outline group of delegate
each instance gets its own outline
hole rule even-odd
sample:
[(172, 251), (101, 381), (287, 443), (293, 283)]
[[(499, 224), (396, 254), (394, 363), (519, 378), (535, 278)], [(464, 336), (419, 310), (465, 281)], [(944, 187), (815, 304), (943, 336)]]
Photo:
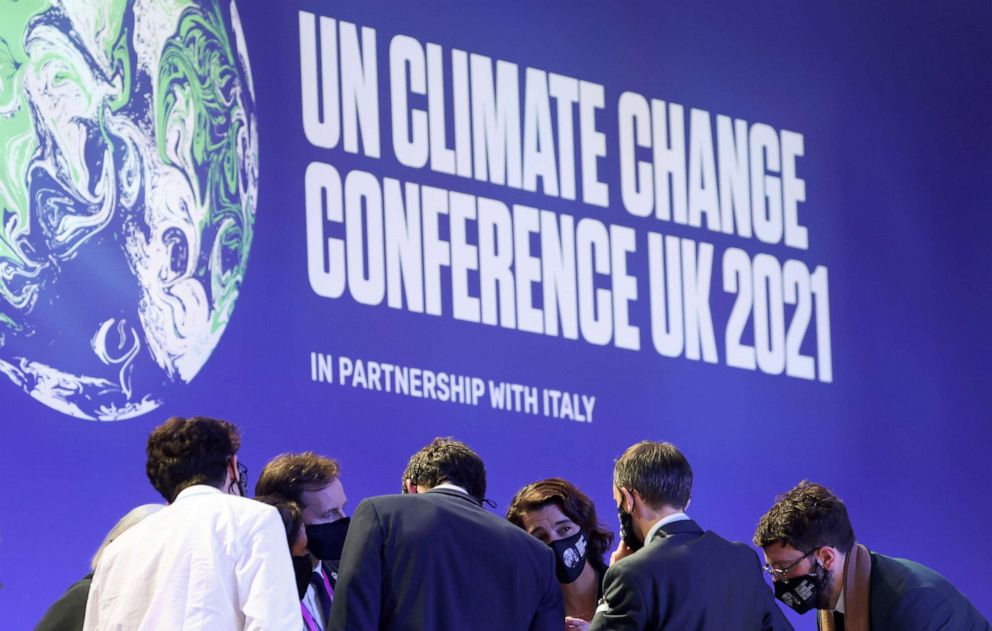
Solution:
[(687, 515), (694, 476), (686, 457), (672, 443), (644, 441), (629, 447), (614, 464), (613, 493), (620, 520), (620, 542), (599, 520), (588, 496), (562, 477), (527, 484), (514, 496), (504, 519), (487, 510), (484, 461), (468, 445), (450, 438), (438, 438), (412, 455), (402, 476), (402, 493), (364, 499), (349, 518), (338, 462), (312, 452), (280, 454), (265, 465), (249, 500), (246, 467), (239, 462), (240, 436), (236, 426), (218, 419), (173, 417), (152, 431), (147, 444), (147, 476), (168, 504), (140, 505), (110, 531), (92, 561), (93, 572), (75, 584), (47, 611), (37, 631), (133, 629), (339, 631), (416, 631), (490, 629), (497, 631), (706, 630), (792, 629), (774, 598), (801, 614), (815, 608), (820, 630), (879, 631), (992, 631), (992, 626), (959, 591), (935, 571), (915, 562), (876, 553), (857, 541), (844, 503), (822, 485), (804, 481), (779, 497), (757, 525), (753, 541), (763, 552), (775, 591), (768, 589), (755, 550), (705, 530)]

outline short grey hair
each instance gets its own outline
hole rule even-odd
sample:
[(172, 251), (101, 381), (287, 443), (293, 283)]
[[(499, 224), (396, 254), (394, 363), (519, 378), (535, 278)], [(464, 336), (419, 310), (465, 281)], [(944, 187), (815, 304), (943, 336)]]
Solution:
[(141, 521), (150, 515), (157, 512), (166, 506), (165, 504), (152, 503), (138, 506), (130, 511), (118, 521), (106, 536), (94, 555), (91, 561), (91, 569), (95, 571), (105, 549), (118, 537), (127, 530)]

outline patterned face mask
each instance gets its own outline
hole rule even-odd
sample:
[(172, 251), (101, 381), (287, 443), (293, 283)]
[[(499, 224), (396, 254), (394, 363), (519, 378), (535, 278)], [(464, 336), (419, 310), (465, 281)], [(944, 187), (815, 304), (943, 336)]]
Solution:
[(567, 584), (577, 580), (584, 568), (587, 556), (587, 538), (584, 532), (580, 532), (570, 537), (552, 542), (548, 545), (552, 548), (556, 558), (556, 574), (560, 583)]
[(803, 614), (815, 607), (824, 582), (824, 573), (819, 570), (820, 566), (817, 563), (815, 572), (789, 580), (776, 581), (774, 585), (776, 597), (799, 614)]

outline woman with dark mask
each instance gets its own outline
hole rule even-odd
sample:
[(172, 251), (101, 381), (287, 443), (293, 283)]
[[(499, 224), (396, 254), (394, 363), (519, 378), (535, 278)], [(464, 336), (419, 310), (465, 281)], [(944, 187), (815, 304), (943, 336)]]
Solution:
[(555, 554), (557, 575), (562, 588), (566, 618), (591, 621), (601, 593), (602, 578), (607, 568), (602, 556), (612, 547), (613, 534), (598, 522), (594, 506), (589, 497), (572, 484), (561, 478), (549, 478), (525, 486), (515, 495), (507, 512), (507, 519), (550, 546)]

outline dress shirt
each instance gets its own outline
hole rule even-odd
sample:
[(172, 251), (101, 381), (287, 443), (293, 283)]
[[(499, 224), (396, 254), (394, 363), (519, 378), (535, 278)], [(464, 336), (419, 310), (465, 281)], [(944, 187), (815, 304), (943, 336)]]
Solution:
[(183, 490), (172, 504), (126, 531), (106, 549), (95, 572), (86, 608), (84, 631), (181, 629), (189, 631), (245, 630), (264, 631), (299, 628), (301, 616), (285, 529), (275, 508), (249, 499), (226, 494), (210, 486), (196, 485)]
[[(325, 612), (320, 604), (314, 585), (311, 583), (308, 587), (303, 599), (302, 600), (303, 605), (311, 615), (314, 623), (317, 627), (319, 631), (323, 631), (325, 627), (324, 621), (330, 612)], [(322, 566), (322, 562), (318, 561), (312, 572), (323, 572)], [(311, 631), (310, 627), (304, 619), (303, 624), (304, 631)]]

